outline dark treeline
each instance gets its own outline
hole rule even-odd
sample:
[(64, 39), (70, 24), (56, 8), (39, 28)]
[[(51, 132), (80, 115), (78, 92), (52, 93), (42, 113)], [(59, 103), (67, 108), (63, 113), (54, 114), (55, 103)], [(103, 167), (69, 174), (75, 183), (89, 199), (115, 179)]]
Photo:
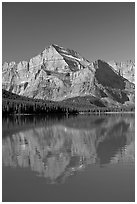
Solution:
[(2, 111), (3, 115), (6, 114), (50, 114), (60, 113), (63, 114), (68, 114), (85, 113), (93, 113), (97, 114), (111, 112), (125, 112), (129, 111), (132, 112), (136, 109), (132, 106), (133, 107), (129, 107), (123, 106), (119, 108), (111, 107), (112, 108), (106, 107), (100, 107), (86, 106), (85, 104), (85, 106), (78, 104), (74, 104), (59, 102), (53, 102), (49, 103), (43, 102), (29, 102), (23, 101), (7, 100), (3, 100), (2, 105)]
[(49, 114), (55, 113), (59, 113), (63, 114), (70, 113), (70, 114), (72, 113), (74, 114), (78, 112), (76, 109), (77, 108), (67, 106), (64, 104), (53, 103), (39, 102), (32, 102), (9, 100), (3, 100), (2, 105), (2, 111), (3, 115), (6, 114), (46, 114), (51, 113)]
[(60, 114), (58, 113), (65, 114), (69, 114), (86, 113), (90, 113), (97, 114), (111, 112), (134, 112), (136, 107), (132, 106), (126, 106), (122, 105), (121, 107), (106, 107), (103, 105), (98, 101), (92, 97), (77, 97), (70, 99), (69, 99), (62, 101), (46, 101), (39, 99), (28, 98), (26, 97), (17, 95), (4, 90), (3, 89), (2, 96), (2, 111), (3, 115), (12, 114), (56, 114), (54, 113)]

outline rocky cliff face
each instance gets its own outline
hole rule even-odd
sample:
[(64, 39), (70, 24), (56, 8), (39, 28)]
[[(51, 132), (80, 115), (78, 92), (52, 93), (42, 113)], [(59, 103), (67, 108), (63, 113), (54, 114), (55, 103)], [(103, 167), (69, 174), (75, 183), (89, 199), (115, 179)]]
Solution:
[[(130, 77), (125, 74), (121, 76), (115, 67), (101, 60), (92, 63), (80, 56), (80, 54), (74, 51), (69, 49), (65, 49), (56, 45), (51, 45), (38, 55), (30, 60), (29, 62), (24, 61), (17, 64), (14, 62), (9, 63), (4, 63), (2, 68), (3, 74), (2, 83), (3, 89), (21, 95), (34, 98), (48, 100), (60, 101), (65, 99), (74, 97), (79, 96), (91, 95), (103, 99), (104, 104), (118, 104), (134, 103), (134, 84), (131, 82), (134, 82), (133, 77)], [(130, 78), (130, 82), (128, 79)]]
[(135, 62), (131, 60), (127, 60), (129, 61), (121, 62), (117, 62), (113, 61), (109, 62), (110, 66), (111, 66), (115, 69), (117, 73), (130, 81), (130, 82), (135, 83)]

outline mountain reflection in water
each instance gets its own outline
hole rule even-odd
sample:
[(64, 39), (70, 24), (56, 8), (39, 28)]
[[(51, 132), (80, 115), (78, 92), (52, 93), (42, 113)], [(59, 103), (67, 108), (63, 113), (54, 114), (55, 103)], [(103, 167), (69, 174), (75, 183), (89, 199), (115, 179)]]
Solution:
[(28, 167), (39, 175), (45, 177), (49, 183), (61, 183), (65, 181), (67, 177), (85, 168), (90, 164), (94, 164), (102, 166), (122, 162), (134, 162), (135, 156), (135, 134), (134, 130), (135, 126), (134, 121), (135, 123), (134, 117), (110, 116), (79, 116), (72, 118), (52, 120), (45, 118), (40, 118), (25, 116), (20, 117), (8, 118), (3, 119), (2, 159), (4, 166), (27, 168)]

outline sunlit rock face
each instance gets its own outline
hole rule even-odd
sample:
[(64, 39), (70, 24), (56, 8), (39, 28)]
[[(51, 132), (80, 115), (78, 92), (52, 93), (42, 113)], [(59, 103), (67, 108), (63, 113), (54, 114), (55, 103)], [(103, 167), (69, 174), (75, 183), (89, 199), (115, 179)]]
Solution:
[[(90, 125), (87, 125), (86, 128), (82, 127), (80, 128), (68, 126), (64, 124), (57, 124), (37, 127), (22, 131), (21, 130), (16, 132), (11, 135), (6, 135), (2, 140), (2, 153), (3, 165), (6, 166), (26, 168), (27, 167), (31, 168), (31, 170), (36, 172), (40, 175), (45, 177), (50, 182), (63, 182), (65, 178), (82, 169), (87, 167), (87, 165), (92, 164), (106, 165), (113, 164), (120, 162), (134, 162), (135, 156), (135, 151), (134, 147), (135, 143), (134, 125), (134, 119), (131, 118), (130, 120), (119, 117), (112, 117), (108, 118), (97, 119), (93, 122), (89, 121)], [(73, 125), (76, 123), (77, 119), (73, 121)]]
[(24, 61), (20, 62), (17, 64), (14, 62), (9, 63), (4, 63), (2, 69), (3, 72), (2, 77), (2, 86), (5, 90), (21, 95), (34, 98), (48, 100), (59, 101), (70, 98), (78, 96), (93, 96), (98, 98), (102, 100), (105, 105), (117, 105), (129, 103), (134, 103), (134, 90), (135, 88), (132, 80), (134, 67), (122, 64), (121, 69), (123, 74), (119, 74), (118, 66), (111, 66), (107, 63), (101, 60), (97, 60), (96, 62), (90, 62), (84, 58), (78, 53), (74, 50), (66, 49), (57, 45), (51, 45), (38, 55), (33, 58), (28, 62)]
[(135, 62), (131, 60), (127, 60), (129, 61), (122, 62), (118, 62), (112, 61), (108, 63), (117, 71), (117, 73), (125, 78), (129, 81), (133, 83), (135, 83)]

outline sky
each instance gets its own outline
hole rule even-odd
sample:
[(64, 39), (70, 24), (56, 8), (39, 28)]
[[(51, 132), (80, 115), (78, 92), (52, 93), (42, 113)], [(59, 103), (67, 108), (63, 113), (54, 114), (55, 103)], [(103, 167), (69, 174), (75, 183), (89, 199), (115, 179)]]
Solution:
[(25, 2), (2, 2), (2, 62), (9, 62), (13, 61), (17, 62), (25, 60), (26, 61), (42, 52), (45, 48), (52, 44), (56, 44), (65, 48), (69, 48), (79, 52), (84, 57), (90, 61), (101, 59), (108, 61), (114, 60), (119, 61), (124, 61), (130, 59), (134, 60), (135, 56), (135, 3), (131, 2), (92, 2), (85, 3), (83, 2), (44, 2), (40, 3), (32, 2), (31, 3)]

